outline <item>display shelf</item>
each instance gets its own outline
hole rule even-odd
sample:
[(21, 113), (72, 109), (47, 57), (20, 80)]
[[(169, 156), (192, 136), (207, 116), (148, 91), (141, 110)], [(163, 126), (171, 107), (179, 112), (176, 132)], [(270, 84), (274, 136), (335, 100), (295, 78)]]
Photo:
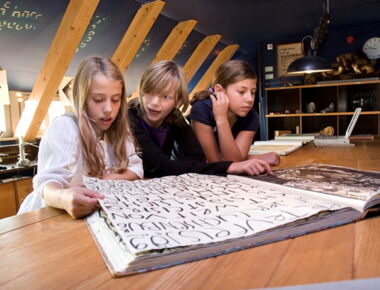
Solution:
[[(335, 128), (335, 133), (340, 135), (344, 133), (354, 112), (355, 107), (362, 106), (362, 111), (357, 124), (352, 134), (367, 134), (380, 135), (380, 80), (364, 80), (362, 81), (326, 83), (322, 84), (297, 86), (274, 88), (266, 88), (266, 126), (268, 139), (274, 139), (274, 131), (279, 130), (290, 130), (295, 134), (297, 126), (300, 133), (311, 133), (318, 132), (327, 126), (331, 126)], [(334, 105), (333, 112), (321, 113), (322, 110), (328, 107), (332, 102)], [(308, 112), (308, 107), (311, 101), (315, 106), (315, 112)]]

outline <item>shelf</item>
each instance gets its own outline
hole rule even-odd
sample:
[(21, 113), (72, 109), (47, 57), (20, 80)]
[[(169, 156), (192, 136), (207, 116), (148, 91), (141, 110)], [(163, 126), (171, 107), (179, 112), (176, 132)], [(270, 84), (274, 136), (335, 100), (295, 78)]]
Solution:
[[(287, 130), (293, 133), (300, 132), (300, 134), (318, 132), (328, 126), (333, 126), (336, 135), (343, 135), (347, 128), (356, 107), (361, 105), (363, 109), (352, 134), (363, 134), (380, 135), (380, 80), (363, 80), (357, 80), (326, 83), (314, 85), (307, 85), (277, 88), (269, 88), (265, 89), (266, 93), (265, 129), (269, 140), (273, 139), (275, 131)], [(334, 112), (324, 113), (308, 113), (311, 104), (315, 112), (320, 112), (329, 107), (332, 102)], [(284, 114), (287, 111), (293, 112), (288, 114)]]
[[(311, 117), (336, 116), (343, 116), (352, 115), (355, 113), (353, 112), (333, 112), (331, 113), (308, 113), (288, 114), (267, 114), (266, 116), (267, 118), (286, 117)], [(380, 111), (364, 111), (366, 112), (361, 112), (360, 115), (380, 115)]]
[(329, 87), (345, 86), (354, 85), (376, 84), (380, 84), (380, 80), (365, 80), (361, 81), (355, 80), (357, 81), (347, 82), (340, 82), (336, 83), (336, 82), (320, 84), (306, 85), (289, 86), (285, 87), (279, 87), (265, 88), (265, 91), (282, 90), (296, 89), (309, 88)]

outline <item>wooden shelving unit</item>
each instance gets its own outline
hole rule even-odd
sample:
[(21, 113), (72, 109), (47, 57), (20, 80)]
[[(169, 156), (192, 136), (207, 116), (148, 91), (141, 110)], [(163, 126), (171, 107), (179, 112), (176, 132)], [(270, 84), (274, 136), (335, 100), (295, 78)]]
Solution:
[[(274, 130), (290, 130), (295, 134), (297, 125), (302, 133), (310, 133), (317, 132), (327, 126), (333, 126), (337, 135), (344, 134), (357, 104), (353, 102), (360, 100), (363, 96), (363, 109), (355, 128), (353, 134), (367, 134), (380, 135), (380, 80), (362, 81), (325, 83), (323, 84), (273, 88), (266, 88), (266, 121), (267, 135), (269, 139), (274, 139)], [(317, 113), (329, 106), (330, 102), (334, 104), (334, 112), (324, 113)], [(316, 107), (315, 113), (307, 113), (307, 106), (310, 102), (314, 102)], [(285, 114), (285, 109), (291, 112)], [(369, 99), (371, 102), (367, 103)]]

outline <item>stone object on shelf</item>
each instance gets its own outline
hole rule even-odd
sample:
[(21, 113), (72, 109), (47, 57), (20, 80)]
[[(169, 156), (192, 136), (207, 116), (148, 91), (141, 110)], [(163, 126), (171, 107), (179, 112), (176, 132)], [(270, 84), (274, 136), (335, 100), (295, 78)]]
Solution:
[(329, 106), (319, 112), (322, 113), (327, 113), (332, 112), (334, 111), (334, 107), (335, 107), (333, 102), (331, 102)]
[(314, 102), (311, 102), (307, 104), (307, 112), (310, 113), (314, 113), (315, 111), (315, 109), (316, 107)]

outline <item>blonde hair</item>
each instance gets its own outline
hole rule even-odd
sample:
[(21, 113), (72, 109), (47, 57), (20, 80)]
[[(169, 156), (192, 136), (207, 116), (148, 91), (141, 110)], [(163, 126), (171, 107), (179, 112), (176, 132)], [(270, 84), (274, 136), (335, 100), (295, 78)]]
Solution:
[(128, 153), (126, 147), (127, 138), (134, 139), (128, 125), (127, 110), (127, 105), (125, 83), (123, 76), (119, 69), (110, 59), (95, 56), (91, 56), (84, 59), (80, 64), (74, 79), (72, 91), (72, 97), (79, 128), (84, 164), (86, 170), (89, 176), (102, 177), (105, 167), (105, 163), (103, 157), (104, 154), (103, 149), (97, 137), (94, 122), (89, 116), (86, 101), (93, 79), (98, 74), (103, 74), (107, 79), (119, 81), (122, 85), (122, 93), (120, 109), (116, 118), (111, 126), (104, 134), (104, 139), (111, 148), (110, 152), (112, 153), (119, 171), (125, 170), (128, 164)]
[[(249, 79), (255, 79), (257, 78), (256, 74), (254, 70), (248, 62), (241, 60), (231, 60), (226, 62), (219, 66), (214, 75), (211, 84), (212, 89), (216, 84), (220, 84), (224, 88), (231, 84), (242, 80)], [(211, 92), (207, 90), (203, 90), (195, 93), (191, 101), (192, 105), (195, 101), (204, 99), (210, 96)]]
[[(144, 103), (143, 102), (143, 98), (144, 94), (150, 94), (154, 95), (161, 94), (166, 94), (169, 90), (174, 90), (175, 94), (176, 109), (181, 108), (182, 113), (186, 111), (189, 105), (189, 99), (187, 89), (187, 85), (184, 74), (182, 68), (178, 66), (174, 61), (160, 61), (154, 64), (149, 66), (143, 74), (140, 80), (138, 94), (140, 104)], [(142, 113), (145, 114), (143, 107), (141, 105)]]

